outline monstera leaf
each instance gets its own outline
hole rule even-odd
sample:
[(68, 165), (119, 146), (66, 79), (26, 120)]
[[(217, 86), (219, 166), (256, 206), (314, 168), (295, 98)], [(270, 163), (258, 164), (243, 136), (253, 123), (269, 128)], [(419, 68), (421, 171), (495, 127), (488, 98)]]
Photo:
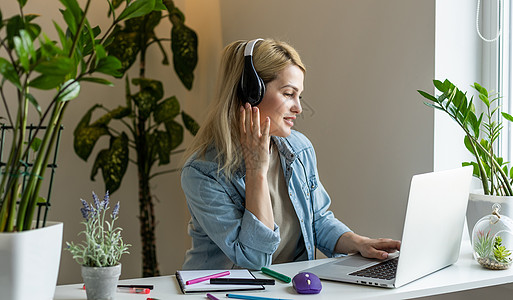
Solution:
[(125, 133), (121, 133), (121, 135), (111, 138), (109, 149), (104, 149), (99, 152), (93, 166), (91, 176), (91, 180), (95, 181), (95, 176), (97, 175), (98, 169), (102, 169), (102, 173), (105, 184), (105, 189), (112, 193), (119, 188), (123, 177), (126, 172), (129, 158), (128, 139), (127, 135)]

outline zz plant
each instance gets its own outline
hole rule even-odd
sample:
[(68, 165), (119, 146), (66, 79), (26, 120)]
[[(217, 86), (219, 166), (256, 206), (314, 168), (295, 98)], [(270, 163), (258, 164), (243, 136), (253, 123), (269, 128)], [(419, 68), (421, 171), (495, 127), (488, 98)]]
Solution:
[[(104, 31), (98, 26), (91, 24), (87, 18), (93, 1), (86, 0), (83, 9), (76, 0), (60, 0), (61, 5), (60, 11), (66, 25), (65, 29), (55, 21), (52, 26), (59, 36), (57, 41), (50, 40), (41, 27), (36, 22), (38, 15), (24, 13), (27, 0), (5, 0), (3, 4), (19, 7), (19, 14), (12, 16), (3, 16), (0, 9), (0, 96), (3, 106), (0, 110), (0, 121), (13, 129), (13, 136), (6, 163), (0, 166), (1, 177), (0, 188), (0, 231), (6, 232), (30, 230), (37, 202), (42, 201), (39, 192), (45, 173), (46, 166), (58, 133), (66, 107), (79, 95), (82, 83), (86, 81), (106, 85), (113, 85), (110, 81), (96, 75), (120, 76), (122, 65), (120, 60), (106, 51), (114, 40), (112, 34), (114, 29), (120, 23), (164, 8), (161, 2), (154, 0), (144, 0), (124, 1), (120, 13), (115, 14), (113, 3), (109, 0), (105, 0), (109, 4), (111, 25)], [(40, 140), (36, 132), (30, 139), (26, 132), (27, 122), (36, 118), (38, 127), (45, 127), (44, 135)], [(34, 160), (28, 157), (30, 149), (37, 149)], [(22, 189), (23, 174), (30, 174)], [(23, 171), (28, 164), (28, 171)], [(48, 91), (42, 93), (36, 90)]]
[[(193, 30), (186, 26), (184, 14), (175, 6), (172, 0), (163, 0), (164, 10), (155, 10), (149, 14), (128, 20), (122, 24), (117, 24), (111, 36), (114, 42), (106, 49), (106, 53), (120, 59), (122, 66), (120, 73), (124, 74), (131, 69), (135, 61), (139, 60), (137, 67), (139, 76), (130, 80), (125, 74), (126, 90), (125, 104), (114, 108), (109, 108), (101, 104), (94, 105), (85, 114), (76, 127), (74, 134), (74, 148), (77, 155), (85, 161), (89, 158), (98, 140), (102, 137), (108, 137), (110, 141), (108, 147), (99, 151), (92, 166), (91, 181), (101, 169), (106, 189), (113, 193), (119, 188), (130, 161), (136, 165), (138, 174), (140, 235), (142, 244), (142, 275), (146, 277), (160, 275), (156, 254), (154, 201), (151, 189), (150, 180), (160, 175), (176, 171), (175, 169), (157, 171), (156, 167), (169, 164), (171, 155), (178, 153), (177, 147), (182, 143), (184, 135), (184, 127), (194, 136), (199, 128), (198, 124), (186, 113), (181, 108), (178, 100), (175, 96), (165, 97), (162, 81), (146, 77), (146, 65), (148, 48), (153, 45), (161, 50), (163, 57), (162, 63), (168, 66), (169, 60), (162, 44), (170, 42), (173, 59), (174, 70), (185, 87), (190, 90), (194, 79), (193, 72), (197, 63), (197, 35)], [(166, 18), (172, 25), (170, 37), (162, 38), (156, 36), (155, 29)], [(105, 112), (92, 122), (93, 112)], [(113, 1), (113, 6), (117, 7), (122, 1)], [(181, 122), (177, 119), (181, 115)]]
[(476, 113), (474, 102), (474, 97), (468, 99), (466, 94), (448, 80), (442, 81), (434, 80), (433, 84), (440, 93), (439, 97), (423, 91), (418, 91), (423, 97), (427, 99), (426, 105), (444, 112), (456, 122), (465, 134), (464, 143), (467, 149), (473, 154), (475, 161), (462, 163), (463, 166), (472, 165), (474, 175), (481, 180), (485, 195), (496, 195), (513, 196), (513, 169), (503, 158), (498, 156), (495, 148), (497, 140), (502, 132), (503, 128), (503, 119), (509, 122), (513, 122), (513, 116), (505, 112), (499, 112), (500, 107), (497, 103), (499, 96), (495, 93), (489, 94), (487, 90), (476, 82), (472, 87), (479, 94), (478, 98), (484, 106), (484, 112)]

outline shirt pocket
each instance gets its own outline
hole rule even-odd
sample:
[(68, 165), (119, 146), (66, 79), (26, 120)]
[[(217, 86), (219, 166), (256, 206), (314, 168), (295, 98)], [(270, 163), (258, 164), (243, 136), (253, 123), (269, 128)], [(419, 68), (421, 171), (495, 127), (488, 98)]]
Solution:
[(309, 199), (313, 196), (312, 195), (317, 188), (318, 187), (318, 183), (317, 179), (315, 175), (311, 175), (308, 179), (306, 183), (304, 183), (303, 189), (303, 193), (304, 191), (306, 197)]

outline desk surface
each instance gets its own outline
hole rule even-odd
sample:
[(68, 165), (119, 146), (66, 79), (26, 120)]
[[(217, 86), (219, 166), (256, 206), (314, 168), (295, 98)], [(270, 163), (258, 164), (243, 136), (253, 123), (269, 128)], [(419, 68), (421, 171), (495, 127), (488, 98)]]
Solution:
[[(242, 294), (285, 299), (339, 299), (342, 293), (345, 299), (405, 299), (436, 295), (510, 283), (513, 282), (513, 269), (497, 271), (483, 269), (472, 257), (471, 249), (469, 240), (463, 240), (459, 261), (453, 265), (418, 280), (396, 289), (389, 289), (326, 281), (322, 281), (323, 289), (319, 295), (300, 295), (296, 293), (291, 284), (286, 284), (276, 280), (276, 286), (266, 286), (266, 291), (236, 292)], [(162, 276), (160, 277), (120, 280), (121, 284), (154, 284), (154, 290), (148, 295), (121, 293), (117, 294), (116, 300), (144, 300), (150, 297), (162, 300), (171, 299), (207, 299), (204, 293), (182, 295), (175, 276)], [(81, 284), (57, 286), (54, 300), (86, 300), (86, 295)], [(333, 259), (318, 259), (320, 260), (274, 265), (272, 269), (292, 277), (300, 271), (329, 261)], [(270, 278), (260, 272), (253, 272), (257, 278)], [(227, 299), (224, 293), (211, 293), (221, 299)]]

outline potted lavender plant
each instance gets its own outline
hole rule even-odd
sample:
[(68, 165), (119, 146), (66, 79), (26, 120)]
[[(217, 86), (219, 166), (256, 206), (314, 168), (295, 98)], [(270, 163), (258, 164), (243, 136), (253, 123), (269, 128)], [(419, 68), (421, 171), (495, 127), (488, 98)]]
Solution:
[(121, 272), (121, 265), (120, 261), (122, 254), (129, 253), (127, 250), (132, 245), (123, 243), (121, 235), (122, 228), (113, 226), (119, 215), (119, 201), (114, 207), (110, 216), (108, 213), (110, 201), (108, 190), (105, 196), (101, 202), (97, 196), (93, 191), (93, 203), (89, 204), (85, 200), (81, 199), (82, 205), (81, 211), (84, 221), (85, 230), (79, 233), (84, 235), (84, 241), (78, 245), (71, 242), (66, 242), (67, 246), (67, 250), (71, 252), (75, 261), (82, 266), (82, 276), (86, 287), (87, 299), (91, 300), (102, 299), (110, 300), (115, 297), (117, 283)]

